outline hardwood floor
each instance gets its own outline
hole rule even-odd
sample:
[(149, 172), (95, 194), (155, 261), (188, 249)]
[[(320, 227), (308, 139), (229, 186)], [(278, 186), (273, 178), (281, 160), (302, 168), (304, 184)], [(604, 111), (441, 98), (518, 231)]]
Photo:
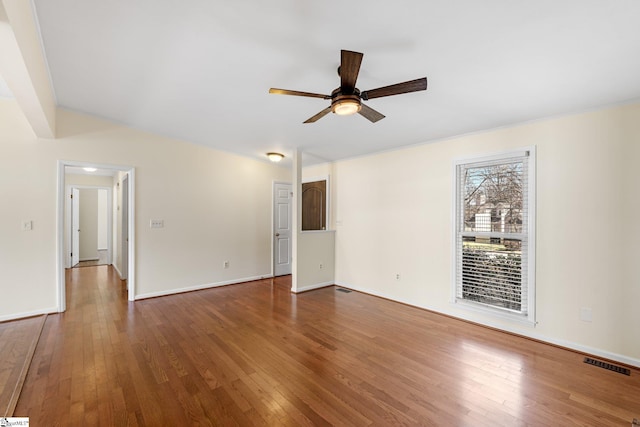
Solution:
[(97, 250), (98, 258), (99, 259), (85, 261), (81, 261), (72, 268), (86, 267), (93, 266), (105, 265), (109, 264), (107, 258), (108, 254), (107, 250)]
[(240, 425), (315, 425), (558, 426), (627, 426), (640, 415), (640, 371), (633, 369), (630, 377), (582, 363), (582, 355), (356, 292), (342, 293), (332, 287), (296, 295), (291, 294), (289, 277), (254, 282), (128, 303), (125, 292), (110, 265), (68, 270), (68, 312), (48, 317), (14, 415), (30, 417), (31, 425), (147, 425)]
[(44, 323), (46, 315), (8, 322), (0, 323), (0, 417), (6, 417), (12, 415), (18, 400), (19, 393), (24, 383), (33, 354)]

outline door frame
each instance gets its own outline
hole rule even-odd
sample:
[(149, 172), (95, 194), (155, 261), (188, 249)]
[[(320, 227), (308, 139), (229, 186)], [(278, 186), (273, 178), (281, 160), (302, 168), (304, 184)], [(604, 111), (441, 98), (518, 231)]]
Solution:
[[(127, 289), (129, 289), (129, 283), (128, 279), (129, 275), (129, 267), (128, 263), (129, 245), (128, 246), (129, 238), (129, 203), (130, 183), (128, 174), (124, 174), (121, 178), (121, 180), (118, 185), (121, 192), (122, 197), (119, 196), (119, 200), (121, 200), (121, 204), (120, 208), (122, 212), (122, 217), (123, 219), (119, 236), (115, 236), (120, 238), (120, 244), (119, 248), (121, 261), (120, 269), (119, 273), (122, 280), (127, 280)], [(127, 221), (125, 223), (124, 218), (126, 214)], [(124, 205), (128, 209), (123, 209)], [(128, 197), (124, 197), (125, 193)], [(122, 256), (126, 253), (127, 256)]]
[(64, 249), (64, 225), (65, 217), (64, 213), (66, 200), (66, 184), (65, 169), (67, 166), (72, 167), (94, 167), (98, 169), (105, 169), (124, 172), (129, 175), (128, 213), (129, 250), (128, 257), (129, 278), (128, 279), (128, 301), (135, 301), (135, 220), (135, 168), (131, 166), (124, 166), (62, 160), (58, 160), (57, 171), (57, 203), (56, 224), (57, 228), (56, 235), (56, 276), (58, 312), (62, 312), (66, 311), (65, 266), (66, 255)]
[[(66, 200), (71, 206), (66, 210), (65, 219), (65, 227), (68, 231), (69, 240), (65, 246), (66, 253), (70, 253), (66, 267), (71, 268), (75, 266), (79, 261), (80, 232), (79, 228), (80, 210), (79, 202), (80, 196), (80, 190), (71, 186), (66, 193)], [(77, 248), (75, 258), (74, 255), (74, 249)]]
[[(64, 238), (69, 238), (69, 244), (71, 248), (73, 231), (71, 228), (71, 208), (72, 202), (70, 196), (72, 189), (84, 189), (107, 190), (107, 233), (108, 237), (107, 246), (107, 263), (112, 265), (113, 243), (113, 188), (109, 187), (99, 186), (83, 185), (67, 184), (65, 192), (66, 209), (65, 212), (65, 223), (70, 234)], [(70, 251), (66, 251), (66, 261), (65, 268), (73, 268)]]
[[(275, 277), (276, 249), (275, 211), (276, 193), (276, 186), (279, 184), (290, 185), (293, 192), (293, 185), (291, 182), (283, 181), (272, 181), (272, 192), (271, 215), (271, 277)], [(291, 215), (293, 215), (293, 200), (291, 200), (290, 207), (291, 211)], [(295, 231), (292, 226), (291, 231), (292, 235), (291, 238), (293, 242), (293, 235)], [(291, 254), (290, 264), (293, 262), (293, 254)], [(290, 250), (294, 249), (291, 246)]]

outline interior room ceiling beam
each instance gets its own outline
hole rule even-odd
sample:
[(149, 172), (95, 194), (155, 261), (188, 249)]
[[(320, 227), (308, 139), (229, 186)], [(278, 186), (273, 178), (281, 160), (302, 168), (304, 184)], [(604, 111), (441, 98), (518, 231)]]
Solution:
[(48, 69), (41, 44), (35, 12), (31, 1), (25, 0), (1, 0), (0, 5), (0, 69), (0, 75), (12, 93), (35, 133), (38, 137), (49, 138), (55, 138), (55, 126), (56, 104), (49, 77)]

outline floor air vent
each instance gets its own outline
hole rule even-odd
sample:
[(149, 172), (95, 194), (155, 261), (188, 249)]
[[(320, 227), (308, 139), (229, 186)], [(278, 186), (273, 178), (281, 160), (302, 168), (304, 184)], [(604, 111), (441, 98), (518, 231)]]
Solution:
[(630, 371), (629, 369), (618, 366), (608, 363), (597, 360), (587, 357), (585, 357), (584, 362), (585, 363), (600, 367), (606, 369), (619, 373), (630, 376)]
[(353, 291), (346, 289), (342, 288), (338, 288), (335, 290), (341, 292), (346, 293), (350, 293)]

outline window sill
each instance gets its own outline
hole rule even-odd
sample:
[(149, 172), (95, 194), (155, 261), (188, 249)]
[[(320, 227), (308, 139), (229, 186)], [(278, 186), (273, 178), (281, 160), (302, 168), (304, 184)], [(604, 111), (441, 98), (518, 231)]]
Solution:
[(521, 314), (500, 309), (485, 305), (463, 300), (454, 300), (451, 304), (466, 311), (473, 312), (493, 317), (498, 320), (505, 320), (534, 328), (536, 324), (535, 320), (526, 315)]

